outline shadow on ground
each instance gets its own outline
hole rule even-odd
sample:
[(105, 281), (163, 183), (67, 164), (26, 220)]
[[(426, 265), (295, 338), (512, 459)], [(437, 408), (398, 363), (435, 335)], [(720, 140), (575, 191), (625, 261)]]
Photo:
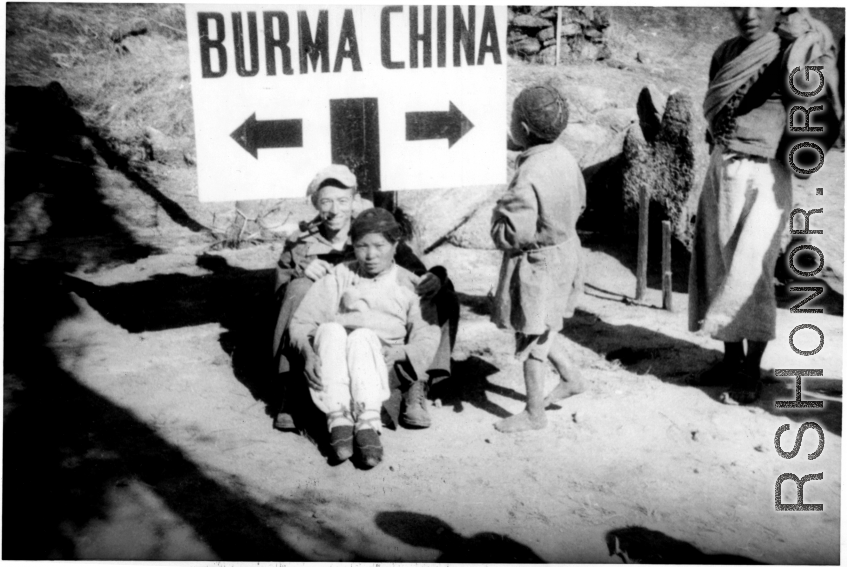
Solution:
[(6, 326), (16, 332), (6, 333), (4, 378), (5, 400), (3, 494), (3, 559), (70, 559), (76, 557), (74, 535), (92, 520), (109, 518), (105, 497), (108, 491), (136, 480), (151, 488), (174, 513), (187, 522), (201, 539), (220, 559), (257, 560), (303, 559), (297, 552), (281, 539), (272, 525), (298, 522), (278, 510), (254, 503), (250, 498), (209, 478), (199, 467), (147, 425), (79, 383), (59, 367), (54, 353), (45, 345), (46, 336), (60, 319), (73, 316), (77, 310), (55, 269), (12, 265), (6, 272)]
[(442, 552), (437, 561), (447, 563), (540, 563), (544, 562), (531, 548), (501, 534), (489, 532), (482, 532), (466, 538), (455, 532), (451, 526), (437, 517), (413, 512), (379, 512), (375, 520), (378, 527), (385, 533), (409, 545), (440, 550)]
[(69, 276), (65, 277), (67, 288), (83, 298), (108, 321), (133, 333), (163, 330), (218, 322), (225, 330), (219, 339), (223, 350), (231, 356), (234, 374), (249, 390), (255, 399), (266, 402), (268, 414), (272, 415), (279, 405), (279, 392), (270, 378), (273, 374), (272, 343), (274, 319), (273, 300), (273, 270), (248, 270), (230, 266), (223, 257), (205, 255), (198, 258), (197, 265), (211, 273), (200, 276), (178, 274), (156, 275), (144, 281), (103, 286)]
[(60, 85), (55, 82), (46, 87), (6, 87), (6, 114), (7, 142), (5, 173), (5, 209), (6, 259), (15, 261), (50, 260), (57, 267), (70, 271), (77, 268), (92, 269), (102, 265), (134, 261), (156, 252), (154, 248), (137, 242), (117, 219), (118, 212), (104, 202), (100, 179), (97, 173), (97, 155), (89, 130)]
[[(704, 348), (694, 343), (674, 338), (656, 331), (633, 325), (612, 325), (593, 314), (578, 309), (562, 332), (564, 336), (576, 343), (592, 350), (610, 361), (616, 361), (631, 372), (639, 374), (651, 374), (665, 382), (680, 386), (699, 387), (717, 402), (726, 386), (705, 387), (696, 385), (698, 374), (722, 358), (722, 351)], [(773, 400), (794, 400), (794, 382), (766, 379), (761, 397), (755, 405), (775, 415), (785, 416), (798, 421), (813, 417), (830, 432), (841, 435), (841, 402), (825, 402), (825, 410), (779, 410), (773, 405)]]
[(66, 175), (93, 175), (93, 171), (85, 172), (101, 160), (107, 166), (120, 172), (135, 184), (137, 188), (151, 197), (177, 223), (195, 232), (209, 232), (206, 228), (193, 219), (180, 205), (161, 192), (148, 178), (140, 164), (134, 164), (115, 150), (101, 131), (88, 125), (76, 110), (68, 94), (60, 84), (55, 81), (44, 87), (24, 86), (6, 86), (6, 101), (7, 145), (18, 150), (7, 154), (7, 200), (14, 200), (22, 194), (43, 191), (61, 198), (65, 204), (75, 208), (66, 211), (69, 223), (75, 223), (85, 234), (104, 236), (103, 227), (84, 225), (72, 212), (76, 210), (85, 212), (85, 200), (80, 198), (79, 180)]
[[(303, 556), (278, 535), (282, 527), (299, 529), (337, 549), (343, 542), (342, 536), (300, 517), (303, 504), (293, 499), (278, 499), (273, 506), (257, 503), (236, 484), (224, 486), (146, 423), (84, 386), (62, 368), (48, 340), (57, 323), (79, 313), (70, 292), (90, 297), (103, 313), (135, 332), (221, 320), (240, 333), (257, 311), (230, 313), (234, 296), (260, 301), (246, 291), (265, 274), (244, 273), (207, 259), (212, 281), (183, 277), (108, 289), (68, 276), (67, 272), (133, 262), (157, 251), (135, 239), (118, 220), (119, 212), (104, 202), (97, 171), (98, 143), (57, 83), (44, 88), (27, 87), (7, 88), (7, 139), (4, 274), (4, 336), (3, 559), (78, 559), (88, 528), (105, 522), (120, 527), (121, 518), (114, 519), (116, 500), (130, 501), (134, 488), (155, 495), (157, 501), (189, 527), (196, 544), (188, 550), (177, 550), (179, 559), (208, 559), (209, 552), (221, 560), (303, 560)], [(153, 533), (136, 532), (137, 526), (110, 532), (118, 547), (86, 548), (88, 559), (173, 559), (163, 547), (170, 536), (162, 526), (175, 526), (151, 517), (158, 505), (145, 500), (143, 515)], [(145, 557), (110, 557), (105, 549), (145, 549), (138, 541), (150, 541)], [(252, 344), (249, 337), (242, 333), (237, 341)], [(73, 359), (72, 349), (62, 353)]]
[(498, 373), (500, 369), (479, 357), (471, 356), (464, 360), (459, 361), (453, 360), (451, 366), (451, 378), (434, 384), (430, 393), (430, 398), (441, 400), (443, 404), (453, 406), (453, 411), (459, 413), (463, 411), (465, 403), (489, 413), (499, 418), (509, 418), (512, 414), (500, 406), (488, 400), (487, 391), (516, 400), (526, 402), (525, 396), (511, 389), (494, 384), (488, 380), (488, 376)]
[[(609, 236), (598, 233), (581, 233), (580, 237), (584, 248), (606, 254), (614, 258), (635, 275), (637, 265), (637, 236), (623, 237), (617, 237)], [(687, 293), (690, 258), (690, 252), (678, 241), (672, 238), (672, 252), (673, 292)], [(648, 254), (647, 287), (651, 289), (662, 289), (661, 242), (661, 233), (650, 235)], [(636, 292), (633, 287), (632, 293)]]
[(608, 547), (610, 556), (616, 555), (625, 563), (667, 564), (763, 564), (743, 556), (724, 554), (706, 554), (690, 543), (670, 537), (658, 531), (636, 526), (631, 526), (609, 531), (606, 536), (606, 543)]

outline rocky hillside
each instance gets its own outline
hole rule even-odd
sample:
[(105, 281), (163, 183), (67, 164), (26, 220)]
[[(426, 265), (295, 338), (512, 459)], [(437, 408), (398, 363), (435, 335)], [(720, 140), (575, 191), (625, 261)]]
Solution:
[[(633, 185), (625, 186), (626, 172), (633, 168), (620, 160), (628, 138), (629, 156), (642, 155), (649, 162), (657, 158), (672, 170), (685, 171), (683, 185), (666, 185), (664, 193), (683, 190), (683, 202), (661, 203), (661, 215), (695, 200), (705, 163), (704, 126), (698, 107), (706, 86), (706, 70), (715, 45), (734, 34), (728, 11), (717, 8), (565, 7), (560, 25), (563, 66), (546, 66), (553, 48), (555, 6), (517, 6), (509, 9), (509, 102), (525, 86), (539, 81), (556, 83), (568, 96), (572, 118), (564, 140), (579, 161), (589, 185), (589, 209), (583, 222), (588, 230), (608, 214), (599, 204), (612, 200), (622, 206), (625, 218), (632, 212)], [(93, 134), (107, 145), (114, 158), (109, 165), (130, 172), (141, 184), (161, 192), (197, 224), (197, 236), (211, 243), (222, 241), (234, 217), (232, 204), (200, 204), (197, 199), (192, 116), (184, 15), (182, 5), (38, 4), (10, 4), (7, 11), (7, 87), (46, 85), (56, 80)], [(450, 190), (402, 194), (398, 201), (414, 221), (421, 250), (445, 241), (464, 246), (490, 246), (483, 230), (489, 209), (501, 187), (456, 193)], [(261, 222), (250, 223), (240, 234), (257, 242), (282, 239), (293, 224), (287, 221), (308, 212), (308, 204), (300, 201), (250, 203)], [(685, 115), (684, 128), (667, 139), (643, 131), (648, 114), (660, 125), (669, 94), (686, 99), (679, 110)], [(813, 11), (828, 24), (837, 38), (844, 32), (844, 12), (835, 8)], [(681, 243), (686, 241), (685, 213), (673, 213)], [(650, 97), (647, 106), (637, 108), (645, 87)], [(683, 152), (664, 151), (683, 139)]]

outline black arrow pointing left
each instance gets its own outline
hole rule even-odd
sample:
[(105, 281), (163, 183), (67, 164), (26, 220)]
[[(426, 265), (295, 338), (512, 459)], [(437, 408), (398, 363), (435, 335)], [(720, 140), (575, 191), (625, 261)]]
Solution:
[(231, 137), (243, 148), (255, 158), (258, 159), (258, 149), (302, 147), (302, 119), (257, 121), (254, 113), (232, 133)]

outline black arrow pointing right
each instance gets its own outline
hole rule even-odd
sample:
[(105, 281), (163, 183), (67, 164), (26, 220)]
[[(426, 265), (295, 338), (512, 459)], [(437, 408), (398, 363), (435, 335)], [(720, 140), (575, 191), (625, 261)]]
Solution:
[(406, 112), (406, 141), (442, 139), (446, 138), (448, 142), (448, 147), (452, 147), (455, 143), (474, 127), (473, 123), (450, 101), (448, 112)]
[(258, 149), (302, 147), (302, 119), (257, 121), (255, 112), (250, 116), (236, 130), (232, 132), (231, 136), (238, 144), (255, 158), (258, 159)]

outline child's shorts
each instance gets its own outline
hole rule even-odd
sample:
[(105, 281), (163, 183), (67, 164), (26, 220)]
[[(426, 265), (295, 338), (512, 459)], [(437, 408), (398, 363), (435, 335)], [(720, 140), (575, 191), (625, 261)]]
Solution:
[(542, 334), (538, 335), (527, 335), (519, 332), (515, 332), (516, 346), (515, 358), (522, 362), (530, 358), (541, 361), (546, 361), (553, 341), (558, 330), (549, 329)]

